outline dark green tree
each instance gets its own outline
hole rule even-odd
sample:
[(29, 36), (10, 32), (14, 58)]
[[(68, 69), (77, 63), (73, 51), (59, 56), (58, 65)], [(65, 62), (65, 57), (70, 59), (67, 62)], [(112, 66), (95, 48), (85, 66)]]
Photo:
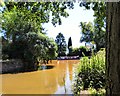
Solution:
[(68, 49), (71, 45), (72, 47), (72, 41), (71, 36), (68, 40)]
[(56, 40), (55, 41), (57, 44), (58, 48), (57, 53), (58, 53), (58, 57), (61, 56), (65, 56), (66, 54), (66, 47), (67, 47), (66, 43), (65, 38), (62, 33), (58, 33), (57, 37), (56, 35)]
[(69, 55), (72, 51), (72, 41), (71, 36), (68, 40), (68, 45)]

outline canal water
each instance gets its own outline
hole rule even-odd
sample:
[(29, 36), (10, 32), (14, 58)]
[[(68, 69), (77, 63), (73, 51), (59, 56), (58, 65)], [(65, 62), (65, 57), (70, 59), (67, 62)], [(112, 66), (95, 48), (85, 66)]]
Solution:
[(53, 60), (52, 63), (48, 64), (47, 63), (48, 69), (42, 70), (31, 72), (22, 73), (14, 74), (3, 74), (2, 77), (2, 93), (5, 94), (72, 94), (72, 90), (71, 90), (74, 72), (74, 69), (75, 65), (80, 61), (78, 60)]

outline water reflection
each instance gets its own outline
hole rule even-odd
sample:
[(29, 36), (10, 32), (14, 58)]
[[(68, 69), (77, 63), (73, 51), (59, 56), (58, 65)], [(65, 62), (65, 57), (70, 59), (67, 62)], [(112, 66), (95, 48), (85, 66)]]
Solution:
[(72, 93), (71, 88), (72, 79), (73, 75), (73, 64), (75, 64), (79, 62), (79, 60), (61, 60), (57, 61), (55, 60), (51, 62), (53, 63), (48, 64), (50, 65), (48, 66), (55, 66), (51, 69), (45, 70), (41, 70), (33, 72), (24, 73), (14, 74), (6, 74), (2, 75), (2, 81), (3, 79), (2, 86), (2, 92), (8, 94), (62, 94), (66, 93), (68, 94)]

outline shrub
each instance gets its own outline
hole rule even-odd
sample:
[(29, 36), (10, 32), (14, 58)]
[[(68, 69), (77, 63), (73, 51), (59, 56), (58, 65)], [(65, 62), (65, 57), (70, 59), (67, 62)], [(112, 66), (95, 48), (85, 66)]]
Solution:
[(82, 46), (81, 45), (79, 49), (84, 52), (85, 51), (89, 50), (86, 48), (88, 47)]
[(78, 56), (79, 54), (79, 57), (87, 56), (91, 56), (91, 52), (92, 51), (88, 50), (88, 48), (84, 46), (80, 46), (79, 48), (71, 48), (71, 53), (68, 54), (68, 56)]
[[(90, 59), (87, 57), (83, 57), (80, 61), (79, 65), (77, 67), (77, 72), (78, 76), (76, 81), (81, 83), (78, 84), (80, 85), (77, 85), (78, 87), (82, 89), (93, 88), (97, 90), (100, 88), (104, 88), (105, 86), (105, 50), (101, 51), (100, 51), (95, 55), (93, 55)], [(79, 88), (78, 92), (80, 90)], [(76, 88), (76, 84), (75, 86)]]

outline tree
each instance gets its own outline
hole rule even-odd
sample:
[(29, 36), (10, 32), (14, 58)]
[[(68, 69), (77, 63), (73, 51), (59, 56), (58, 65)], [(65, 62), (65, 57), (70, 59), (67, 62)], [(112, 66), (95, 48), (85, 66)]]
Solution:
[(81, 22), (80, 24), (82, 32), (82, 36), (80, 40), (82, 43), (84, 41), (90, 43), (92, 40), (93, 42), (93, 24), (91, 22), (87, 23), (85, 22)]
[(106, 56), (106, 67), (107, 81), (106, 94), (110, 96), (119, 95), (120, 95), (120, 2), (108, 2), (107, 5), (107, 41)]
[(84, 41), (90, 43), (91, 42), (97, 45), (96, 46), (97, 51), (101, 48), (105, 47), (105, 30), (101, 28), (99, 29), (96, 23), (96, 19), (95, 18), (94, 23), (95, 23), (93, 27), (93, 24), (91, 22), (87, 23), (85, 22), (81, 22), (80, 24), (82, 31), (82, 36), (80, 40), (82, 43)]
[[(94, 12), (94, 17), (97, 18), (98, 18), (99, 25), (100, 24), (101, 24), (103, 27), (106, 22), (106, 3), (104, 2), (81, 2), (80, 5), (80, 7), (85, 7), (85, 9), (90, 10), (88, 9), (92, 8)], [(102, 23), (100, 23), (100, 22), (101, 22)]]
[[(29, 22), (28, 27), (32, 28), (31, 27), (32, 25), (33, 29), (37, 24), (37, 26), (36, 30), (37, 28), (40, 32), (41, 29), (43, 29), (41, 25), (43, 23), (48, 23), (49, 21), (50, 13), (52, 13), (52, 23), (54, 26), (58, 23), (59, 24), (61, 24), (61, 20), (60, 16), (67, 17), (70, 15), (65, 11), (67, 8), (68, 6), (68, 8), (72, 8), (73, 6), (72, 2), (62, 2), (64, 3), (56, 2), (5, 2), (6, 7), (2, 7), (4, 8), (3, 12), (3, 16), (4, 16), (8, 11), (10, 16), (12, 15), (13, 17), (17, 15), (18, 17), (20, 17), (21, 16), (24, 17), (20, 19), (22, 19), (21, 21), (21, 23), (24, 19), (28, 24)], [(15, 24), (13, 21), (17, 18), (13, 18), (12, 18), (10, 22), (12, 22), (12, 26), (9, 26), (9, 28), (6, 27), (2, 28), (6, 31), (7, 29), (7, 32), (5, 32), (9, 35), (12, 31), (13, 33), (13, 30), (11, 30), (14, 25), (17, 25), (15, 21)], [(4, 22), (9, 21), (7, 20), (5, 21), (4, 18), (1, 19), (4, 20)], [(14, 12), (15, 14), (10, 13), (10, 12)], [(18, 13), (22, 13), (18, 15), (16, 14)], [(32, 23), (37, 23), (35, 24), (30, 24)], [(14, 31), (17, 29), (18, 29), (17, 27)], [(17, 12), (15, 12), (16, 10)], [(24, 16), (22, 16), (23, 14)], [(8, 17), (9, 19), (9, 16)], [(32, 18), (33, 17), (35, 18)], [(29, 21), (26, 21), (27, 20)], [(4, 27), (4, 24), (3, 25)]]
[[(106, 85), (106, 96), (109, 96), (120, 95), (120, 73), (119, 75), (120, 71), (120, 53), (119, 55), (120, 51), (120, 43), (119, 41), (120, 33), (119, 29), (120, 30), (120, 2), (107, 2), (107, 3), (104, 7), (102, 4), (101, 9), (104, 10), (99, 12), (101, 12), (101, 17), (99, 13), (97, 16), (97, 12), (99, 3), (97, 4), (94, 3), (94, 9), (96, 12), (97, 18), (99, 15), (99, 17), (104, 18), (103, 21), (106, 19), (107, 22), (106, 23), (107, 27), (106, 25), (106, 32), (107, 30), (106, 35), (107, 33), (106, 40), (107, 40), (106, 43), (106, 75), (107, 77), (106, 82), (107, 80)], [(88, 5), (85, 4), (85, 6), (89, 7)], [(105, 12), (105, 7), (107, 12)], [(96, 4), (96, 9), (95, 7)]]
[(66, 43), (65, 38), (62, 33), (58, 33), (58, 36), (57, 34), (55, 42), (57, 43), (58, 48), (57, 52), (59, 57), (60, 56), (65, 56), (66, 54), (66, 45), (67, 47)]
[[(94, 11), (94, 18), (95, 16), (94, 23), (94, 33), (88, 31), (88, 33), (86, 37), (91, 37), (92, 35), (92, 39), (95, 43), (97, 48), (96, 47), (97, 51), (101, 48), (104, 47), (105, 47), (105, 38), (106, 34), (105, 36), (106, 21), (106, 6), (105, 2), (91, 2), (93, 3), (87, 2), (81, 2), (80, 5), (80, 7), (84, 6), (85, 8), (89, 10), (91, 7)], [(92, 40), (88, 38), (90, 40), (85, 40), (84, 37), (82, 37), (83, 39), (81, 40), (90, 41)]]
[[(2, 24), (2, 30), (4, 30), (4, 37), (11, 41), (10, 46), (10, 48), (8, 48), (9, 52), (8, 53), (11, 58), (19, 58), (23, 60), (25, 62), (27, 62), (27, 66), (25, 63), (25, 65), (28, 69), (30, 68), (34, 69), (35, 65), (34, 64), (41, 60), (43, 61), (51, 59), (55, 57), (57, 48), (55, 43), (54, 42), (54, 41), (47, 37), (42, 26), (43, 23), (47, 23), (49, 22), (50, 12), (52, 15), (52, 23), (55, 27), (56, 23), (61, 24), (61, 21), (60, 16), (67, 17), (68, 17), (69, 14), (65, 11), (68, 8), (66, 7), (71, 8), (73, 6), (71, 2), (61, 2), (63, 3), (57, 2), (5, 2), (5, 6), (3, 8), (2, 15), (3, 15), (2, 19), (3, 23)], [(10, 51), (10, 55), (9, 53)], [(52, 51), (52, 55), (51, 53)]]
[[(57, 45), (53, 39), (51, 38), (46, 37), (48, 38), (46, 39), (47, 41), (46, 40), (44, 44), (46, 47), (44, 58), (44, 62), (47, 63), (48, 63), (49, 60), (52, 60), (56, 58), (57, 56)], [(40, 57), (40, 54), (39, 55)]]
[(71, 54), (72, 50), (72, 41), (71, 36), (68, 40), (68, 46), (69, 54)]

